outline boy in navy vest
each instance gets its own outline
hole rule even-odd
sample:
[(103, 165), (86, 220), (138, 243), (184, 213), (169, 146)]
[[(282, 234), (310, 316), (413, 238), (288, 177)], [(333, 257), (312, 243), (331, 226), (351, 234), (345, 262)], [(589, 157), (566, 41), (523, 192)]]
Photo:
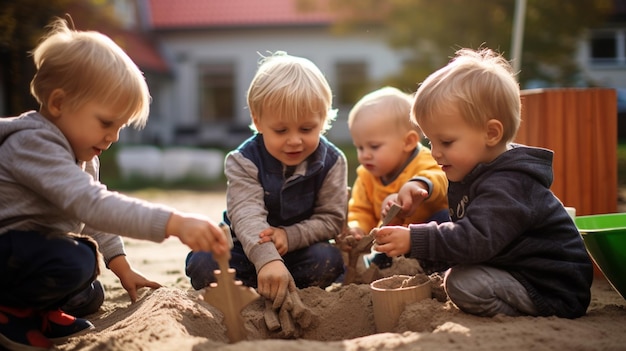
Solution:
[[(231, 254), (230, 266), (236, 270), (236, 276), (244, 285), (256, 288), (261, 295), (274, 301), (274, 305), (281, 305), (291, 283), (301, 289), (310, 286), (327, 287), (344, 272), (344, 264), (340, 250), (328, 242), (343, 229), (347, 205), (347, 162), (343, 153), (323, 136), (336, 114), (332, 107), (332, 92), (322, 72), (309, 60), (278, 52), (262, 59), (257, 73), (248, 90), (248, 104), (252, 118), (252, 128), (255, 134), (226, 156), (225, 171), (228, 181), (225, 222), (229, 224), (235, 242)], [(191, 252), (186, 259), (186, 271), (195, 289), (201, 289), (216, 281), (213, 271), (219, 267), (209, 252)]]

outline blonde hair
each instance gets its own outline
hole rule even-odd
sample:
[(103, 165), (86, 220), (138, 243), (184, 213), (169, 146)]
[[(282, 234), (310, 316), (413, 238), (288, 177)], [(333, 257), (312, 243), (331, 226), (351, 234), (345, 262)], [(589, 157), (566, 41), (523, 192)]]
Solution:
[(521, 121), (520, 111), (521, 107), (519, 86), (511, 66), (505, 58), (489, 49), (484, 48), (476, 51), (469, 49), (461, 49), (456, 52), (456, 56), (444, 67), (433, 73), (421, 84), (416, 93), (413, 104), (411, 118), (418, 124), (422, 121), (442, 113), (451, 106), (456, 107), (463, 118), (471, 125), (482, 128), (488, 120), (495, 119), (501, 122), (503, 126), (503, 142), (511, 142), (515, 137)]
[(420, 132), (416, 124), (411, 122), (410, 115), (412, 102), (411, 95), (405, 93), (394, 87), (387, 86), (371, 92), (362, 97), (352, 108), (348, 116), (348, 125), (350, 129), (359, 118), (363, 118), (363, 112), (367, 109), (369, 113), (382, 114), (387, 116), (391, 116), (390, 123), (395, 123), (399, 130), (404, 131), (414, 130)]
[(83, 104), (96, 100), (102, 104), (120, 106), (125, 106), (121, 116), (130, 117), (129, 124), (139, 128), (144, 126), (148, 118), (150, 99), (149, 91), (143, 74), (123, 50), (108, 37), (100, 33), (92, 31), (79, 31), (68, 28), (67, 20), (58, 18), (49, 25), (49, 31), (32, 53), (37, 71), (30, 85), (31, 92), (41, 106), (45, 107), (48, 98), (55, 89), (62, 89), (67, 97), (67, 103), (70, 109), (77, 109)]
[[(259, 67), (249, 87), (247, 94), (247, 100), (251, 115), (258, 119), (262, 118), (263, 113), (269, 111), (278, 113), (280, 118), (286, 120), (296, 120), (304, 114), (315, 113), (323, 117), (323, 123), (322, 132), (327, 131), (336, 116), (336, 110), (331, 109), (332, 105), (332, 91), (325, 77), (316, 65), (309, 60), (301, 57), (291, 56), (281, 50), (266, 57), (262, 57), (259, 63)], [(255, 126), (251, 123), (250, 128), (256, 132)]]

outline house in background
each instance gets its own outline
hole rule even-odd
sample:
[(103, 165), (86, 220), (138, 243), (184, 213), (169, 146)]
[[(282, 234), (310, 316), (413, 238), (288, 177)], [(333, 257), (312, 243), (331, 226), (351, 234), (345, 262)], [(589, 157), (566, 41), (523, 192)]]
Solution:
[[(137, 0), (135, 9), (144, 31), (155, 39), (169, 70), (166, 79), (147, 76), (153, 99), (150, 119), (145, 129), (139, 132), (125, 130), (121, 141), (144, 143), (234, 147), (251, 134), (249, 127), (251, 119), (246, 107), (246, 92), (258, 66), (259, 59), (270, 52), (281, 51), (310, 59), (324, 72), (334, 92), (333, 107), (339, 109), (339, 115), (328, 135), (334, 142), (350, 142), (346, 117), (354, 102), (382, 79), (401, 69), (402, 54), (394, 51), (372, 32), (365, 31), (347, 36), (334, 35), (330, 32), (334, 17), (330, 13), (301, 11), (297, 7), (297, 0), (178, 0)], [(129, 19), (133, 10), (131, 1), (118, 0), (119, 5)]]
[[(233, 147), (251, 134), (249, 129), (250, 117), (246, 107), (246, 92), (258, 66), (259, 56), (280, 50), (312, 60), (325, 74), (334, 92), (334, 107), (340, 111), (327, 137), (338, 143), (351, 143), (345, 120), (350, 108), (362, 94), (379, 87), (381, 80), (400, 71), (404, 57), (402, 53), (391, 49), (375, 30), (339, 35), (330, 32), (335, 16), (327, 12), (306, 11), (298, 9), (298, 0), (113, 0), (127, 27), (139, 28), (152, 44), (145, 51), (137, 44), (127, 42), (121, 44), (144, 71), (153, 97), (150, 120), (143, 131), (124, 130), (121, 142), (154, 144)], [(602, 28), (591, 30), (581, 42), (578, 58), (585, 78), (599, 86), (615, 88), (626, 106), (626, 0), (614, 0), (617, 14)]]
[(603, 27), (589, 30), (581, 42), (578, 53), (578, 60), (585, 79), (592, 81), (596, 86), (615, 88), (617, 92), (618, 104), (618, 135), (620, 139), (626, 140), (626, 0), (613, 0), (615, 13)]

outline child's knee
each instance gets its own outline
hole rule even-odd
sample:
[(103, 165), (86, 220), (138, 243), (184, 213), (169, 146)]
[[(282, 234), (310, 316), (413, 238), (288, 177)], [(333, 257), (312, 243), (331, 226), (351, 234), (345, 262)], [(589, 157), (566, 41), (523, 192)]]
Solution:
[(190, 252), (187, 257), (185, 263), (186, 263), (185, 272), (190, 279), (192, 287), (197, 290), (204, 288), (217, 280), (213, 271), (219, 268), (217, 264), (213, 259), (211, 254), (202, 252)]
[(456, 267), (449, 269), (445, 276), (444, 281), (444, 288), (448, 296), (453, 302), (456, 300), (462, 301), (468, 299), (468, 294), (469, 296), (468, 290), (469, 286), (466, 282), (467, 278), (467, 273), (460, 267)]
[(344, 260), (340, 250), (336, 247), (328, 243), (319, 243), (309, 247), (314, 250), (313, 254), (317, 257), (317, 262), (326, 262), (326, 269), (334, 269), (341, 266), (342, 270), (344, 265)]
[(47, 258), (48, 265), (45, 269), (54, 280), (56, 286), (65, 287), (71, 292), (82, 287), (95, 279), (98, 269), (97, 248), (88, 244), (84, 241), (66, 237), (52, 238), (48, 243), (51, 256)]
[[(527, 296), (523, 288), (508, 272), (490, 267), (478, 265), (462, 266), (451, 267), (444, 280), (444, 286), (450, 300), (461, 310), (467, 313), (482, 316), (493, 316), (497, 314), (503, 314), (513, 316), (520, 315), (519, 305), (532, 305), (531, 301), (523, 299)], [(518, 286), (523, 290), (517, 297), (514, 292)]]
[(323, 272), (319, 272), (319, 276), (322, 277), (322, 281), (319, 285), (324, 288), (328, 286), (334, 282), (344, 271), (345, 262), (342, 255), (340, 250), (332, 245), (328, 244), (327, 246), (325, 243), (324, 247), (325, 249), (320, 261), (318, 262), (325, 262), (326, 264), (323, 270)]
[(77, 257), (78, 265), (81, 267), (79, 276), (79, 280), (83, 283), (87, 281), (92, 281), (95, 279), (99, 272), (98, 252), (96, 246), (92, 246), (91, 244), (81, 240), (77, 240), (79, 251), (76, 256)]

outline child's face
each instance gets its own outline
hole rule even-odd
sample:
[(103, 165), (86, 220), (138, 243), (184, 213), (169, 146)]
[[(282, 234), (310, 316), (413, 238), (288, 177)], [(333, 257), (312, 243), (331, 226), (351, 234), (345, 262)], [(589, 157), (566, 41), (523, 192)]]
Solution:
[(300, 164), (312, 154), (318, 148), (321, 133), (323, 126), (323, 117), (315, 113), (299, 116), (297, 120), (288, 120), (279, 118), (277, 114), (270, 111), (263, 114), (261, 118), (253, 117), (253, 121), (258, 132), (263, 134), (265, 146), (269, 153), (283, 164), (287, 166), (294, 166)]
[(378, 111), (373, 111), (374, 115), (368, 115), (368, 111), (361, 111), (362, 115), (351, 126), (350, 131), (353, 142), (357, 150), (358, 162), (373, 175), (384, 180), (395, 175), (404, 164), (410, 153), (417, 145), (406, 145), (406, 139), (407, 131), (402, 131), (391, 117)]
[(107, 105), (102, 105), (97, 102), (89, 102), (73, 110), (61, 110), (59, 115), (52, 121), (62, 132), (69, 142), (77, 160), (82, 161), (89, 161), (109, 148), (113, 143), (118, 141), (120, 130), (125, 126), (130, 117), (122, 117), (116, 112), (121, 110)]
[(461, 116), (456, 108), (452, 107), (444, 113), (430, 117), (421, 123), (420, 126), (424, 134), (430, 141), (430, 145), (433, 156), (444, 172), (450, 181), (460, 181), (480, 163), (486, 162), (490, 162), (492, 154), (487, 145), (487, 131), (477, 127), (468, 124)]

